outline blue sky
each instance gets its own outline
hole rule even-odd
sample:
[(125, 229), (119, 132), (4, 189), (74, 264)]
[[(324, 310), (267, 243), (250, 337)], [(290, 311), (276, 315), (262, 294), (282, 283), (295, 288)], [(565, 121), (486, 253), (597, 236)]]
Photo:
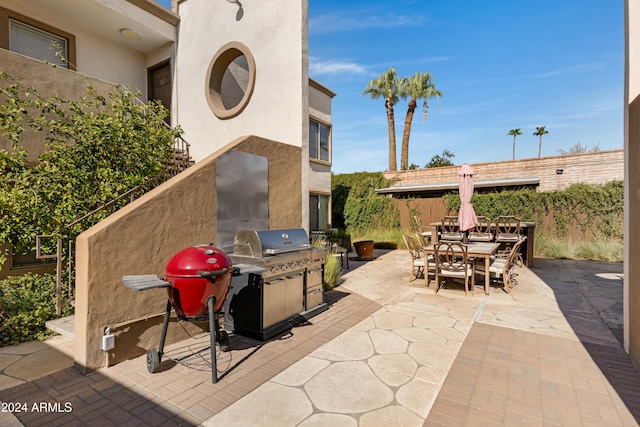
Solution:
[[(309, 0), (309, 34), (310, 76), (337, 93), (332, 105), (333, 137), (333, 172), (382, 171), (388, 169), (388, 136), (384, 101), (361, 96), (368, 82), (393, 65), (400, 76), (409, 76), (418, 71), (432, 73), (435, 85), (444, 95), (439, 102), (432, 100), (427, 121), (423, 124), (421, 110), (416, 111), (411, 130), (409, 162), (422, 167), (435, 155), (447, 150), (455, 154), (453, 161), (456, 165), (512, 159), (513, 137), (506, 135), (511, 128), (522, 128), (516, 144), (516, 159), (537, 157), (539, 138), (532, 135), (537, 126), (545, 126), (549, 133), (542, 139), (542, 156), (552, 156), (578, 143), (589, 148), (597, 145), (602, 149), (623, 148), (624, 20), (623, 2), (608, 0), (401, 0), (391, 1), (369, 0)], [(399, 167), (401, 138), (407, 103), (401, 100), (395, 107)]]

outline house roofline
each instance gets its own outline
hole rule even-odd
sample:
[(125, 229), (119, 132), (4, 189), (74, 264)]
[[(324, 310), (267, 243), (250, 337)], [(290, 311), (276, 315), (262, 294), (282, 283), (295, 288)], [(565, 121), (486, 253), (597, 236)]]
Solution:
[(330, 89), (314, 80), (311, 78), (309, 78), (309, 85), (314, 88), (318, 90), (331, 97), (332, 98), (336, 96), (336, 93), (330, 90)]
[[(459, 182), (449, 182), (445, 183), (427, 184), (401, 186), (395, 186), (374, 190), (379, 194), (389, 194), (408, 193), (432, 191), (458, 190), (459, 186)], [(478, 180), (474, 182), (474, 188), (501, 187), (535, 185), (539, 185), (540, 181), (540, 177), (522, 177), (520, 178), (499, 179), (489, 180)]]
[(168, 23), (175, 26), (179, 23), (180, 19), (179, 15), (168, 9), (151, 0), (128, 0), (126, 1), (142, 9), (158, 18), (163, 20)]

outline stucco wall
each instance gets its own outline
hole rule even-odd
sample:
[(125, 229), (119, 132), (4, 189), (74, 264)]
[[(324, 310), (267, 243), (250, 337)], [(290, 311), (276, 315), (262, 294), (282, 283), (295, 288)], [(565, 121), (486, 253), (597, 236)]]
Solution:
[[(336, 94), (314, 81), (310, 81), (309, 94), (309, 113), (310, 117), (323, 123), (331, 125), (331, 101)], [(323, 162), (309, 161), (309, 191), (315, 193), (330, 194), (331, 188), (331, 165)], [(308, 138), (307, 136), (303, 149), (308, 155)], [(329, 206), (329, 212), (332, 207)]]
[[(580, 154), (537, 158), (509, 161), (471, 164), (474, 171), (474, 180), (495, 180), (511, 178), (522, 178), (537, 177), (541, 180), (537, 191), (544, 191), (561, 190), (575, 183), (601, 184), (614, 180), (624, 180), (624, 149), (619, 149)], [(432, 168), (394, 172), (385, 172), (384, 176), (389, 179), (398, 179), (392, 186), (406, 186), (443, 183), (458, 182), (458, 173), (460, 166)], [(557, 169), (563, 169), (563, 174), (556, 174)]]
[[(77, 240), (76, 316), (75, 321), (75, 361), (86, 372), (142, 354), (150, 347), (157, 347), (160, 336), (162, 315), (167, 301), (166, 290), (132, 291), (121, 284), (123, 275), (152, 274), (162, 275), (167, 261), (178, 251), (188, 246), (216, 241), (216, 158), (227, 149), (234, 149), (267, 157), (269, 164), (269, 228), (300, 227), (301, 220), (300, 148), (256, 137), (245, 137), (237, 140), (140, 198), (80, 235)], [(101, 338), (106, 326), (116, 326), (115, 348), (107, 353), (100, 350)], [(183, 338), (180, 328), (172, 324), (169, 329), (168, 343)]]
[[(308, 119), (308, 51), (306, 26), (307, 18), (307, 0), (272, 0), (268, 2), (240, 2), (242, 6), (224, 1), (198, 0), (183, 0), (177, 5), (181, 20), (175, 71), (178, 90), (176, 94), (177, 104), (177, 121), (185, 131), (187, 138), (192, 145), (191, 154), (197, 162), (226, 142), (247, 134), (258, 135), (268, 139), (300, 147), (304, 137), (305, 123)], [(238, 116), (223, 120), (217, 118), (208, 106), (206, 95), (208, 88), (207, 72), (211, 61), (220, 48), (230, 42), (239, 42), (247, 47), (255, 59), (255, 87), (248, 105)]]
[[(86, 94), (89, 83), (100, 93), (106, 94), (109, 90), (113, 89), (114, 85), (100, 80), (88, 77), (78, 72), (60, 68), (55, 68), (40, 61), (25, 57), (0, 48), (0, 70), (15, 78), (20, 78), (26, 87), (34, 87), (45, 97), (57, 95), (65, 99), (78, 99)], [(29, 162), (35, 162), (45, 149), (44, 139), (47, 135), (43, 132), (36, 133), (27, 127), (21, 141), (23, 147), (28, 153)], [(0, 135), (0, 149), (11, 150), (11, 143), (5, 138)]]
[[(74, 65), (78, 71), (105, 81), (123, 84), (134, 91), (138, 89), (143, 92), (143, 99), (146, 99), (147, 88), (146, 61), (145, 55), (108, 39), (83, 29), (83, 25), (93, 19), (107, 19), (106, 14), (102, 16), (84, 16), (83, 19), (73, 20), (69, 14), (64, 17), (60, 14), (48, 12), (37, 3), (27, 2), (20, 0), (2, 0), (2, 7), (15, 11), (38, 21), (74, 35), (76, 42), (76, 61)], [(114, 3), (106, 7), (118, 7), (120, 13), (135, 14), (137, 18), (151, 20), (156, 25), (160, 25), (162, 21), (131, 5)], [(173, 31), (172, 37), (175, 32), (172, 25), (164, 23), (165, 31)]]
[(640, 368), (640, 258), (637, 249), (640, 238), (640, 226), (637, 215), (640, 210), (640, 160), (640, 95), (629, 105), (629, 136), (628, 155), (630, 172), (626, 184), (630, 190), (628, 194), (628, 209), (624, 216), (628, 221), (628, 229), (625, 235), (625, 283), (628, 287), (628, 295), (626, 299), (628, 306), (628, 322), (624, 322), (628, 327), (628, 334), (629, 342), (628, 351), (636, 366)]
[(640, 0), (625, 0), (625, 148), (625, 251), (624, 274), (624, 308), (625, 346), (636, 367), (640, 367), (640, 255), (637, 250), (637, 246), (640, 239), (640, 222), (637, 218), (640, 211)]

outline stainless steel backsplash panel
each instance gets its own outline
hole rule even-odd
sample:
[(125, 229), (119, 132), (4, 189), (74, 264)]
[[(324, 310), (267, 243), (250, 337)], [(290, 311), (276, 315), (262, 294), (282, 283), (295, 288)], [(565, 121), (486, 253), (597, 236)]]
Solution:
[(268, 158), (261, 156), (232, 150), (219, 157), (216, 163), (217, 217), (217, 247), (228, 253), (233, 251), (234, 236), (238, 230), (252, 230), (267, 229), (269, 225), (268, 188)]

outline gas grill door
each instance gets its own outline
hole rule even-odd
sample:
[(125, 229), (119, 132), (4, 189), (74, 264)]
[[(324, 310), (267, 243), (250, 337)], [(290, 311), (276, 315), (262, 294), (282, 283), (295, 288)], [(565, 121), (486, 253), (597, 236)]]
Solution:
[(264, 280), (263, 293), (263, 298), (262, 329), (265, 329), (287, 318), (285, 304), (286, 298), (285, 294), (286, 288), (286, 278), (281, 276)]
[(286, 277), (285, 304), (285, 315), (287, 318), (300, 313), (303, 311), (304, 287), (304, 271), (303, 271)]

